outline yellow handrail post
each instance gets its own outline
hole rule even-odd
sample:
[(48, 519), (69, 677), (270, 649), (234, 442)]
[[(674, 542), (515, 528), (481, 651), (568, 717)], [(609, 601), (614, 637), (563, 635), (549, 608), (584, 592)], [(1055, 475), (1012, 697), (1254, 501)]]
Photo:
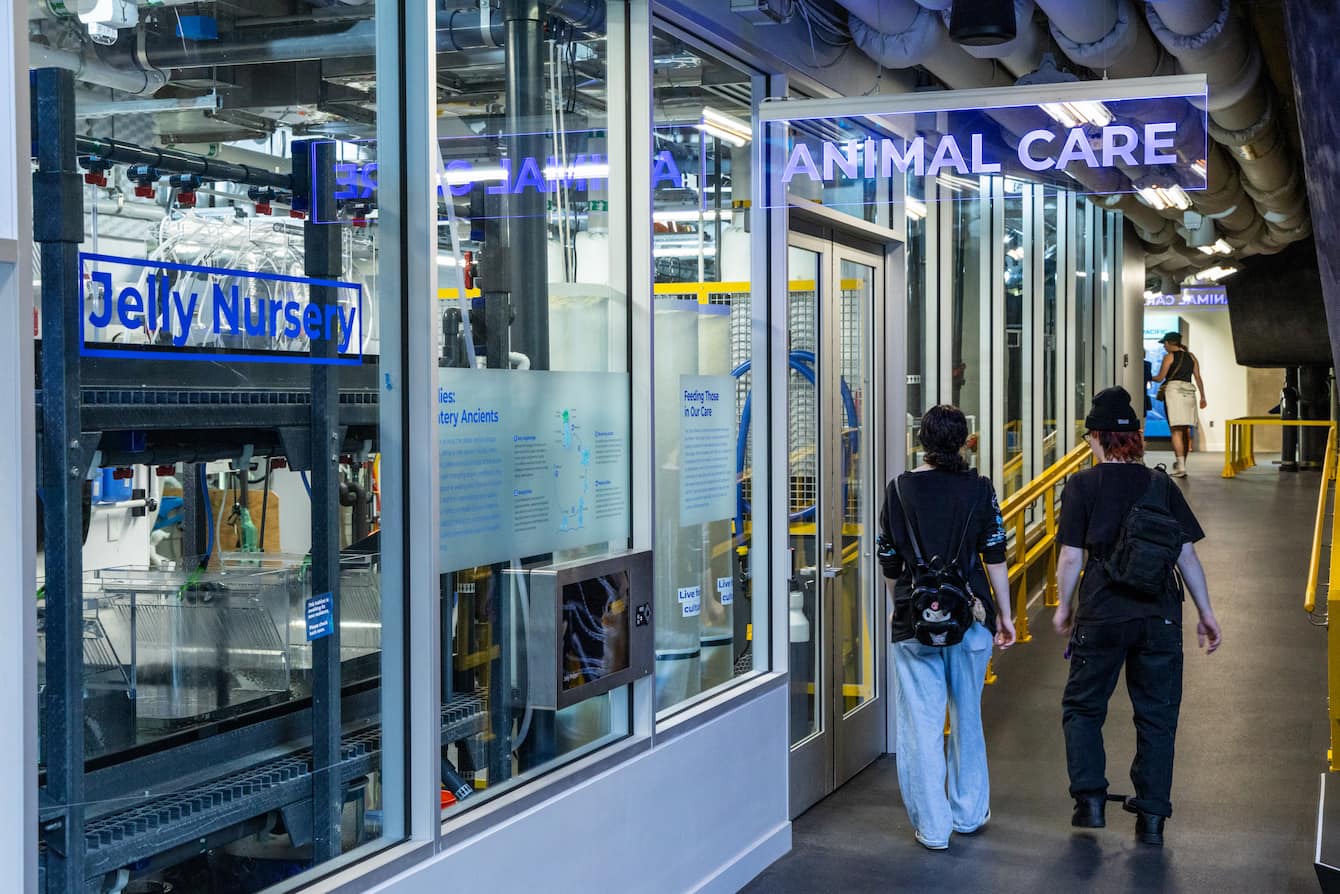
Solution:
[[(1330, 486), (1336, 475), (1336, 450), (1337, 430), (1333, 424), (1329, 429), (1324, 458), (1322, 480), (1316, 512), (1304, 607), (1305, 611), (1312, 613), (1316, 606), (1316, 594), (1320, 577), (1321, 554)], [(1332, 560), (1331, 571), (1337, 566)], [(1333, 537), (1331, 546), (1334, 550), (1335, 541)]]
[(1048, 550), (1047, 563), (1047, 581), (1044, 593), (1044, 606), (1055, 609), (1059, 604), (1059, 594), (1057, 578), (1057, 556), (1058, 550), (1055, 538), (1058, 530), (1058, 523), (1056, 515), (1056, 503), (1055, 484), (1047, 488), (1045, 498), (1045, 516), (1047, 536), (1051, 544)]
[(1254, 426), (1249, 422), (1245, 429), (1246, 440), (1245, 441), (1245, 447), (1244, 466), (1247, 468), (1255, 467), (1256, 463), (1254, 453)]
[(1017, 642), (1024, 643), (1031, 641), (1027, 614), (1028, 582), (1026, 519), (1026, 507), (1016, 516), (1015, 535), (1015, 551), (1016, 559), (1022, 566), (1017, 592), (1015, 613)]
[(1235, 445), (1238, 428), (1236, 420), (1228, 420), (1225, 442), (1225, 461), (1222, 478), (1232, 478), (1236, 476), (1235, 463)]
[[(1328, 623), (1327, 639), (1328, 687), (1328, 707), (1330, 734), (1329, 767), (1330, 771), (1340, 771), (1340, 755), (1337, 751), (1337, 745), (1340, 741), (1340, 623)], [(1338, 614), (1327, 616), (1340, 619), (1340, 596), (1335, 589), (1328, 594), (1328, 612), (1335, 612)]]

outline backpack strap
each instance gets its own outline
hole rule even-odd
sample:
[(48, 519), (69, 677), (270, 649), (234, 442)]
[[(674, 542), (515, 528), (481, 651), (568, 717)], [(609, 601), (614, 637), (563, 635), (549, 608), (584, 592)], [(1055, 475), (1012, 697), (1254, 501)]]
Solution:
[(1140, 505), (1163, 509), (1171, 515), (1170, 482), (1170, 477), (1159, 469), (1155, 468), (1151, 470), (1151, 479), (1149, 485), (1140, 501)]
[[(894, 490), (898, 499), (916, 562), (922, 566), (926, 564), (908, 509), (899, 485), (899, 476), (894, 479), (893, 484)], [(969, 506), (967, 518), (956, 551), (948, 560), (956, 564), (967, 537), (971, 530), (971, 523), (976, 507), (976, 497)]]
[(919, 566), (924, 566), (925, 563), (907, 506), (899, 485), (900, 476), (896, 476), (893, 481), (894, 492), (898, 500), (905, 524), (909, 540), (912, 546), (915, 559)]

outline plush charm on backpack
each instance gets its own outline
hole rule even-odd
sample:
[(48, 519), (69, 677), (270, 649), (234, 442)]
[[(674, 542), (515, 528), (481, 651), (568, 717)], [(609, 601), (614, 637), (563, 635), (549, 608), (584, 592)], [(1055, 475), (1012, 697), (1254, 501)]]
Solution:
[(936, 556), (929, 563), (917, 562), (913, 569), (913, 586), (910, 599), (911, 619), (914, 637), (925, 646), (946, 647), (958, 644), (974, 622), (971, 588), (954, 563), (945, 564)]

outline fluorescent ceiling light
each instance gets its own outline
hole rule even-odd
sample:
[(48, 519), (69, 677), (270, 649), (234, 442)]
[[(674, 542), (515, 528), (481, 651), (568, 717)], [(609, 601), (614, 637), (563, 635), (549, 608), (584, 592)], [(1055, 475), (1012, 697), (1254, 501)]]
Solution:
[(1207, 165), (1206, 160), (1202, 159), (1194, 162), (1190, 165), (1191, 169), (1199, 178), (1203, 180), (1207, 179)]
[(1221, 254), (1223, 255), (1232, 254), (1233, 248), (1224, 239), (1220, 238), (1214, 244), (1207, 246), (1198, 246), (1198, 250), (1207, 255)]
[(716, 257), (716, 250), (715, 246), (705, 246), (701, 249), (685, 247), (659, 247), (652, 250), (655, 258), (695, 258), (701, 256), (706, 257)]
[(1214, 266), (1198, 272), (1187, 278), (1184, 282), (1204, 281), (1217, 282), (1237, 273), (1239, 268), (1231, 267)]
[[(675, 210), (657, 211), (653, 213), (653, 221), (661, 223), (697, 222), (701, 220), (711, 221), (718, 218), (718, 212), (714, 210), (702, 210), (686, 209), (684, 210)], [(719, 213), (721, 219), (728, 219), (731, 213), (731, 209), (722, 209)]]
[(1088, 124), (1103, 128), (1113, 120), (1112, 112), (1100, 101), (1073, 101), (1071, 102), (1041, 103), (1040, 108), (1051, 117), (1066, 128), (1074, 128)]
[(443, 180), (447, 185), (456, 186), (466, 185), (481, 182), (505, 181), (509, 178), (507, 173), (501, 166), (484, 168), (464, 168), (448, 169), (443, 176)]
[(543, 169), (543, 175), (546, 180), (593, 180), (608, 179), (610, 169), (607, 163), (586, 163), (567, 166), (548, 166)]
[(744, 146), (752, 140), (752, 128), (748, 123), (718, 110), (705, 106), (702, 110), (700, 122), (696, 126), (699, 130), (738, 148)]
[(927, 213), (927, 209), (924, 201), (910, 197), (905, 198), (905, 211), (908, 218), (914, 220), (925, 220)]
[(938, 179), (941, 184), (956, 191), (963, 190), (970, 190), (977, 191), (980, 187), (978, 181), (950, 174), (941, 174)]
[(1171, 208), (1179, 210), (1186, 210), (1190, 208), (1192, 203), (1188, 194), (1178, 184), (1166, 187), (1160, 186), (1146, 186), (1136, 190), (1143, 201), (1156, 210), (1165, 210)]

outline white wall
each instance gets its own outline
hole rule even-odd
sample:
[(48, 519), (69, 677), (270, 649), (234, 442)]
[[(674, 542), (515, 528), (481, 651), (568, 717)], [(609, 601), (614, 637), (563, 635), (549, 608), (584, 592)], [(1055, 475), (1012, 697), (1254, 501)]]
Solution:
[(721, 716), (487, 830), (371, 890), (377, 894), (438, 894), (467, 888), (497, 894), (542, 894), (573, 891), (667, 894), (683, 892), (734, 892), (791, 848), (791, 827), (788, 817), (787, 687), (778, 685)]
[(1206, 391), (1208, 407), (1200, 411), (1203, 435), (1203, 448), (1209, 451), (1222, 451), (1225, 446), (1225, 420), (1248, 414), (1247, 369), (1236, 363), (1229, 321), (1229, 311), (1206, 309), (1182, 312), (1181, 317), (1186, 323), (1184, 342), (1198, 360)]

